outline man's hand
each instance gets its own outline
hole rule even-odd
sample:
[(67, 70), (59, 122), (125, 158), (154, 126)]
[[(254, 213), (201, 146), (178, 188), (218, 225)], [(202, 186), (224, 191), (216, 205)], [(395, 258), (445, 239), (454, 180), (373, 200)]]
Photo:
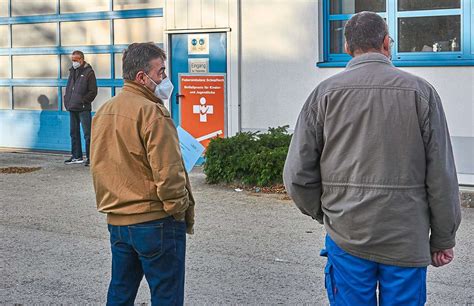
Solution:
[(432, 265), (436, 267), (440, 267), (450, 263), (454, 258), (454, 252), (453, 248), (450, 249), (442, 250), (435, 252), (431, 254), (432, 260)]

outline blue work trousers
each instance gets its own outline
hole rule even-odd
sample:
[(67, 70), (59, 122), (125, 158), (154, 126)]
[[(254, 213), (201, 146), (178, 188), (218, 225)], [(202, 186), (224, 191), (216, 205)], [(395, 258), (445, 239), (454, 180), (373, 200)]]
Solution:
[(360, 305), (377, 305), (377, 285), (378, 287), (378, 301), (380, 305), (424, 305), (426, 301), (426, 267), (401, 267), (383, 264), (378, 263), (360, 258), (349, 254), (337, 246), (335, 242), (327, 234), (325, 248), (321, 252), (321, 256), (327, 257), (327, 263), (325, 269), (325, 284), (330, 305), (349, 305), (353, 306)]
[(125, 226), (108, 225), (112, 252), (112, 276), (107, 295), (107, 305), (133, 305), (141, 281), (144, 275), (150, 288), (152, 305), (183, 305), (184, 297), (185, 263), (186, 233), (186, 226), (184, 221), (176, 221), (172, 216), (163, 219), (137, 224)]

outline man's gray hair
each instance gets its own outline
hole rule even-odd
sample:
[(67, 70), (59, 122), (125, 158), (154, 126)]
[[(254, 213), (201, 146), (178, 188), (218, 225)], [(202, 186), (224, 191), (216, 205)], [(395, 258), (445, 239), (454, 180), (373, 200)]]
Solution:
[(150, 62), (155, 59), (160, 58), (164, 61), (166, 60), (166, 56), (164, 51), (153, 43), (133, 43), (126, 48), (123, 53), (122, 64), (122, 68), (123, 72), (122, 75), (124, 80), (135, 80), (135, 76), (139, 71), (143, 71), (147, 73), (152, 69)]
[(374, 12), (363, 11), (356, 14), (346, 23), (344, 31), (345, 38), (351, 53), (358, 50), (365, 52), (367, 52), (373, 49), (380, 50), (385, 36), (388, 35), (388, 29), (384, 19)]

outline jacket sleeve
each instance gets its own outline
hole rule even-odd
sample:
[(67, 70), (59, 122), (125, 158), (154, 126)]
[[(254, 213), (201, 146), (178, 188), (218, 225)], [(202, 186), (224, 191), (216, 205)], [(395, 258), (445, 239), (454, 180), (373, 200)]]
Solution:
[(91, 104), (96, 97), (98, 92), (97, 85), (96, 77), (94, 71), (92, 70), (88, 77), (87, 91), (83, 98), (84, 99), (84, 103), (89, 104)]
[(303, 108), (298, 118), (292, 138), (285, 164), (283, 174), (284, 183), (288, 193), (302, 213), (308, 215), (322, 224), (323, 222), (323, 212), (321, 206), (321, 178), (319, 162), (322, 149), (322, 126), (317, 123), (317, 111), (310, 105), (315, 105), (312, 101), (315, 95), (314, 91)]
[(423, 137), (425, 145), (426, 163), (426, 176), (425, 181), (430, 212), (430, 224), (431, 228), (430, 243), (432, 252), (451, 248), (455, 246), (455, 235), (461, 221), (459, 190), (456, 171), (448, 128), (440, 98), (433, 87), (433, 90), (428, 113), (424, 126), (424, 133)]
[(146, 148), (148, 161), (152, 169), (153, 177), (156, 187), (157, 196), (163, 203), (164, 211), (170, 215), (174, 215), (176, 219), (183, 219), (189, 204), (188, 192), (186, 187), (187, 181), (186, 173), (183, 164), (176, 129), (170, 117), (161, 117), (156, 119), (146, 127), (144, 134), (144, 144)]

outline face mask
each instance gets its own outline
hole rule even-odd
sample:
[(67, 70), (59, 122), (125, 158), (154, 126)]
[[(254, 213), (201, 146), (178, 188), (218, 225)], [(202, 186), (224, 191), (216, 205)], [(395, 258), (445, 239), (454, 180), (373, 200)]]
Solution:
[(171, 97), (174, 87), (172, 83), (167, 76), (156, 88), (155, 91), (155, 95), (162, 99), (167, 100)]
[(155, 86), (154, 95), (163, 100), (166, 100), (170, 98), (174, 87), (169, 78), (167, 78), (163, 79), (161, 83), (157, 84), (152, 78), (145, 73), (146, 76), (152, 81)]
[(73, 63), (72, 61), (72, 67), (75, 69), (79, 68), (81, 64), (78, 62), (74, 61)]

